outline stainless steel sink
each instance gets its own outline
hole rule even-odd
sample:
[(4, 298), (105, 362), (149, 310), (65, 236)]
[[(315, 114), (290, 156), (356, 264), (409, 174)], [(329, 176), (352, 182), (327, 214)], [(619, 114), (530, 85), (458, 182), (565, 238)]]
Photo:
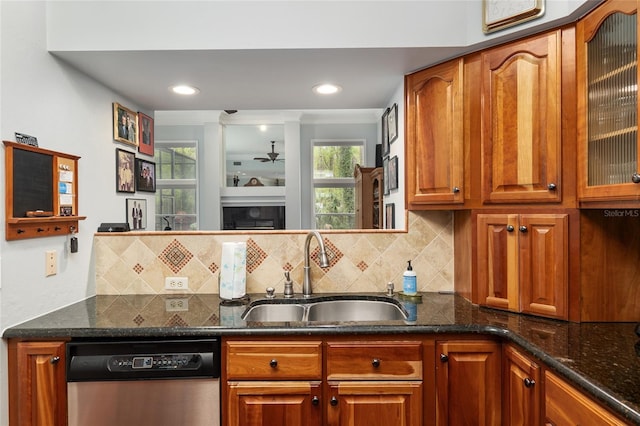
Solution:
[(401, 307), (389, 301), (371, 300), (335, 300), (333, 301), (324, 301), (310, 305), (308, 309), (307, 321), (319, 321), (324, 322), (329, 321), (333, 322), (337, 321), (346, 322), (371, 321), (406, 320), (407, 316)]
[(346, 296), (322, 296), (309, 299), (300, 299), (294, 301), (290, 299), (271, 299), (259, 300), (251, 303), (242, 316), (245, 321), (266, 322), (342, 322), (391, 321), (406, 320), (408, 316), (407, 312), (397, 300), (382, 296), (365, 296), (350, 295)]
[(276, 304), (271, 303), (267, 304), (251, 304), (242, 316), (243, 319), (247, 321), (264, 322), (287, 322), (302, 321), (306, 313), (306, 307), (298, 304), (284, 304), (278, 303)]

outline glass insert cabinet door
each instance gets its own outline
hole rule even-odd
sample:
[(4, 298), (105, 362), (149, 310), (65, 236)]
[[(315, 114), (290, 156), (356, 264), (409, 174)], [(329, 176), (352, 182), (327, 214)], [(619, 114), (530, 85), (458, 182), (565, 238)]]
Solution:
[(578, 140), (580, 152), (580, 200), (593, 201), (613, 199), (623, 200), (636, 198), (640, 192), (640, 176), (638, 172), (638, 123), (637, 8), (637, 2), (623, 1), (611, 1), (603, 4), (578, 24), (577, 39), (578, 64), (577, 71), (578, 89)]

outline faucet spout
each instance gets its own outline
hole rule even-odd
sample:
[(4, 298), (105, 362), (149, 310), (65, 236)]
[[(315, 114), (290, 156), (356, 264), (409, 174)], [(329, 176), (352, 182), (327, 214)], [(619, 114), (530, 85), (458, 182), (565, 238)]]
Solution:
[(304, 262), (303, 293), (303, 297), (310, 297), (312, 294), (312, 289), (310, 273), (310, 242), (313, 237), (317, 240), (320, 252), (319, 255), (320, 267), (325, 268), (329, 266), (329, 261), (327, 256), (323, 239), (321, 235), (318, 231), (314, 230), (307, 234), (304, 247)]

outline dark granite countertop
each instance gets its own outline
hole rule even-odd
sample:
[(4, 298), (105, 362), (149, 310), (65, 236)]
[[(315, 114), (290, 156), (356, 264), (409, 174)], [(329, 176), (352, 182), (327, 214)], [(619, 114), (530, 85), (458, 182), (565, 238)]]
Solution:
[(416, 320), (410, 323), (399, 321), (356, 323), (308, 323), (304, 322), (266, 323), (245, 322), (239, 317), (247, 305), (227, 306), (215, 294), (197, 295), (148, 295), (96, 296), (5, 330), (3, 338), (73, 338), (196, 337), (216, 335), (273, 335), (352, 334), (477, 334), (497, 336), (515, 343), (575, 385), (634, 424), (640, 424), (640, 340), (634, 332), (636, 323), (574, 323), (558, 321), (482, 308), (471, 304), (463, 298), (452, 294), (422, 293), (422, 303), (411, 306), (417, 310)]

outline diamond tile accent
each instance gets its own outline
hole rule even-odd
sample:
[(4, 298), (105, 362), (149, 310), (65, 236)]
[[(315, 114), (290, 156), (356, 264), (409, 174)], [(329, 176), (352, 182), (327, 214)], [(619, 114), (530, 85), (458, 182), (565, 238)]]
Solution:
[(190, 261), (193, 256), (181, 243), (174, 239), (162, 252), (159, 256), (159, 259), (175, 273), (177, 273)]
[(289, 272), (293, 270), (293, 266), (288, 262), (283, 266), (283, 270), (285, 271), (289, 271)]
[(218, 316), (214, 313), (208, 318), (208, 322), (211, 324), (218, 324), (219, 320)]
[(263, 261), (267, 258), (267, 254), (254, 240), (250, 238), (247, 241), (247, 251), (246, 266), (247, 272), (251, 273), (257, 269)]
[(185, 327), (189, 325), (184, 319), (177, 314), (172, 315), (165, 324), (166, 326), (173, 327), (178, 326)]
[[(329, 267), (324, 269), (326, 270), (330, 269), (337, 264), (340, 259), (344, 256), (342, 252), (328, 239), (324, 240), (325, 249), (329, 262)], [(320, 249), (317, 245), (311, 254), (311, 259), (320, 267), (319, 256)]]
[(211, 263), (208, 268), (212, 273), (216, 273), (219, 269), (219, 266), (216, 264), (215, 263)]
[(138, 262), (133, 268), (136, 273), (141, 274), (144, 269)]
[(133, 318), (133, 322), (137, 325), (139, 326), (145, 321), (144, 317), (142, 317), (139, 313), (137, 316)]
[(357, 267), (362, 271), (364, 271), (368, 268), (368, 264), (366, 262), (362, 261), (360, 261), (357, 265)]

